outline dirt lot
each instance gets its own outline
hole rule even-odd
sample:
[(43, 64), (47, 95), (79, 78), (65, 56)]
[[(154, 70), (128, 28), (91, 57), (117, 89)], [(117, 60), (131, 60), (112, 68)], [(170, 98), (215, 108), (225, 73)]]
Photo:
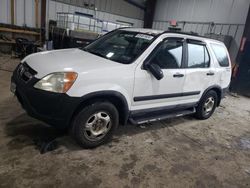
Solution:
[[(250, 98), (228, 96), (210, 119), (205, 121), (199, 121), (191, 117), (178, 118), (140, 126), (122, 126), (118, 129), (112, 142), (92, 150), (81, 149), (70, 137), (47, 126), (43, 123), (27, 116), (20, 106), (16, 99), (9, 91), (11, 72), (20, 60), (12, 59), (8, 56), (0, 55), (0, 62), (0, 187), (92, 187), (165, 187), (239, 187), (250, 187)], [(33, 140), (40, 139), (51, 139), (56, 138), (58, 145), (58, 149), (41, 155)]]

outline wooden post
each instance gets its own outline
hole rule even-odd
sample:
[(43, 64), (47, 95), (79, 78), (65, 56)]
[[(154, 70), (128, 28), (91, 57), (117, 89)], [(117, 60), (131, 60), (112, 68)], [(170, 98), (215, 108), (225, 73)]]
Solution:
[(15, 4), (14, 0), (11, 0), (11, 24), (14, 25), (15, 23)]
[(35, 25), (37, 29), (39, 26), (38, 24), (39, 20), (39, 9), (38, 11), (39, 5), (39, 0), (35, 0)]
[[(11, 24), (14, 25), (15, 23), (15, 0), (11, 0)], [(11, 33), (11, 38), (14, 39), (15, 38), (15, 34), (13, 33)], [(11, 49), (12, 48), (12, 53), (14, 48), (13, 47), (14, 47), (13, 43), (12, 45)]]
[(41, 21), (40, 25), (41, 23), (40, 29), (41, 27), (41, 40), (42, 44), (43, 44), (45, 40), (46, 24), (46, 0), (41, 0)]

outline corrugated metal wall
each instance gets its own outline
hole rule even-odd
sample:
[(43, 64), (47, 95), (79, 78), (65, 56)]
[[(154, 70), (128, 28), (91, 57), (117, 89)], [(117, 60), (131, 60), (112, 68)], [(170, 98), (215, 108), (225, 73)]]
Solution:
[[(235, 58), (239, 47), (250, 2), (249, 0), (158, 0), (157, 2), (155, 14), (153, 28), (166, 30), (168, 28), (170, 20), (174, 19), (178, 21), (188, 21), (185, 25), (181, 25), (185, 31), (194, 31), (203, 34), (209, 31), (209, 24), (206, 22), (213, 22), (218, 23), (213, 31), (215, 33), (228, 34), (233, 36), (235, 40), (230, 47), (230, 52), (232, 57)], [(47, 0), (47, 11), (46, 20), (48, 24), (49, 19), (56, 20), (56, 12), (66, 12), (73, 13), (76, 11), (89, 14), (96, 15), (97, 18), (109, 21), (116, 22), (117, 20), (132, 23), (134, 27), (143, 27), (143, 11), (140, 9), (122, 0)], [(15, 24), (21, 26), (25, 25), (31, 27), (35, 27), (35, 0), (15, 0)], [(10, 8), (10, 0), (0, 0), (0, 23), (11, 23)], [(96, 14), (93, 9), (94, 8), (86, 8), (86, 4), (93, 4), (97, 9)], [(239, 24), (237, 25), (220, 25), (224, 23), (231, 24)], [(39, 9), (39, 17), (40, 15), (40, 7)]]
[(212, 21), (222, 23), (239, 23), (244, 24), (245, 22), (248, 11), (250, 0), (158, 0), (156, 7), (155, 18), (154, 16), (155, 21), (160, 20), (162, 21), (174, 19), (182, 21), (193, 21), (202, 22), (200, 21), (208, 22)]
[[(15, 0), (15, 25), (22, 26), (35, 27), (35, 1), (33, 0)], [(9, 24), (11, 23), (11, 1), (9, 0), (0, 0), (0, 23), (4, 23)], [(39, 18), (40, 16), (40, 7), (39, 9)], [(40, 0), (39, 2), (39, 8), (40, 6)], [(38, 23), (39, 25), (41, 24), (39, 23)], [(39, 21), (40, 23), (40, 18)]]
[[(120, 21), (132, 23), (134, 27), (143, 27), (143, 18), (144, 14), (142, 10), (122, 0), (56, 0), (58, 1), (52, 0), (47, 0), (47, 17), (46, 15), (47, 24), (50, 19), (56, 20), (56, 12), (65, 12), (74, 13), (75, 11), (95, 15), (96, 13), (96, 17), (102, 20), (105, 20), (113, 22)], [(15, 24), (21, 26), (35, 27), (35, 0), (15, 0)], [(0, 0), (0, 23), (4, 23), (11, 24), (11, 17), (10, 13), (11, 5), (11, 0)], [(92, 4), (98, 9), (94, 12), (93, 8), (83, 8), (87, 6), (83, 3)], [(40, 8), (39, 9), (39, 23), (40, 21)], [(42, 1), (39, 0), (39, 8)]]
[(9, 23), (11, 22), (10, 7), (10, 1), (8, 0), (1, 0), (0, 9), (0, 23)]
[(82, 1), (76, 0), (55, 0), (53, 1), (61, 2), (66, 4), (73, 5), (79, 7), (86, 8), (86, 4), (88, 6), (93, 5), (100, 11), (113, 14), (131, 18), (140, 19), (142, 20), (144, 15), (144, 11), (130, 4), (123, 0), (80, 0)]
[[(94, 10), (77, 6), (59, 2), (57, 1), (51, 0), (47, 0), (47, 22), (50, 20), (56, 20), (56, 13), (59, 12), (64, 12), (73, 13), (77, 11), (77, 12), (88, 13), (86, 14), (96, 15), (96, 18), (103, 20), (111, 21), (112, 22), (121, 21), (125, 22), (132, 23), (134, 27), (142, 27), (143, 25), (143, 21), (140, 19), (131, 18), (131, 14), (130, 16), (128, 12), (126, 17), (117, 14), (113, 14), (108, 12), (100, 11), (103, 9), (98, 9), (98, 7), (96, 13)], [(103, 3), (103, 6), (108, 6), (104, 4), (106, 3)], [(128, 5), (127, 9), (130, 7)], [(125, 9), (126, 10), (125, 6), (123, 9)], [(104, 1), (103, 1), (101, 2), (106, 2)], [(115, 9), (115, 7), (112, 8)], [(95, 5), (97, 5), (99, 6), (98, 4)], [(97, 1), (97, 0), (96, 1), (97, 4)]]
[[(212, 33), (220, 33), (226, 35), (228, 34), (234, 37), (234, 41), (231, 45), (230, 49), (230, 53), (233, 59), (236, 57), (239, 47), (242, 35), (244, 30), (244, 26), (246, 19), (250, 2), (249, 0), (158, 0), (157, 2), (154, 20), (153, 28), (166, 30), (169, 26), (169, 21), (173, 19), (179, 21), (186, 21), (187, 23), (185, 24), (184, 31), (193, 31), (203, 35), (205, 33), (210, 32), (208, 22), (213, 22), (218, 24), (213, 28)], [(227, 25), (221, 25), (223, 24), (229, 24)], [(181, 24), (180, 27), (183, 27)]]

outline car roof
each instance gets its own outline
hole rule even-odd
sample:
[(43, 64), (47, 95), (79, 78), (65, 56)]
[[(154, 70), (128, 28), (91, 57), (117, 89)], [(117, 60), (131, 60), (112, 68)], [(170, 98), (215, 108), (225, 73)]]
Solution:
[(153, 35), (157, 35), (165, 32), (162, 30), (149, 29), (145, 28), (137, 28), (127, 27), (125, 28), (121, 28), (121, 30), (136, 32), (137, 32)]
[(191, 32), (173, 31), (168, 31), (152, 29), (144, 28), (139, 28), (127, 27), (125, 28), (121, 28), (121, 30), (136, 32), (138, 32), (153, 35), (170, 34), (171, 34), (181, 37), (186, 37), (191, 38), (195, 40), (199, 40), (203, 41), (207, 43), (208, 42), (213, 42), (217, 43), (224, 44), (224, 43), (218, 40), (213, 39), (203, 36), (198, 35), (197, 33)]

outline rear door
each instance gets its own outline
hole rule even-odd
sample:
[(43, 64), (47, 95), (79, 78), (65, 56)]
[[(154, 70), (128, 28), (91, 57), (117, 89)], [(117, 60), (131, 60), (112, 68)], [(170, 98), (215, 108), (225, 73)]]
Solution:
[(186, 69), (186, 77), (183, 89), (184, 94), (185, 93), (190, 93), (190, 95), (185, 97), (186, 100), (189, 100), (189, 102), (198, 102), (203, 92), (214, 82), (214, 78), (216, 73), (214, 69), (213, 67), (212, 69), (210, 58), (206, 44), (201, 41), (195, 40), (187, 39), (185, 45), (186, 43), (186, 50), (187, 54), (185, 67)]

